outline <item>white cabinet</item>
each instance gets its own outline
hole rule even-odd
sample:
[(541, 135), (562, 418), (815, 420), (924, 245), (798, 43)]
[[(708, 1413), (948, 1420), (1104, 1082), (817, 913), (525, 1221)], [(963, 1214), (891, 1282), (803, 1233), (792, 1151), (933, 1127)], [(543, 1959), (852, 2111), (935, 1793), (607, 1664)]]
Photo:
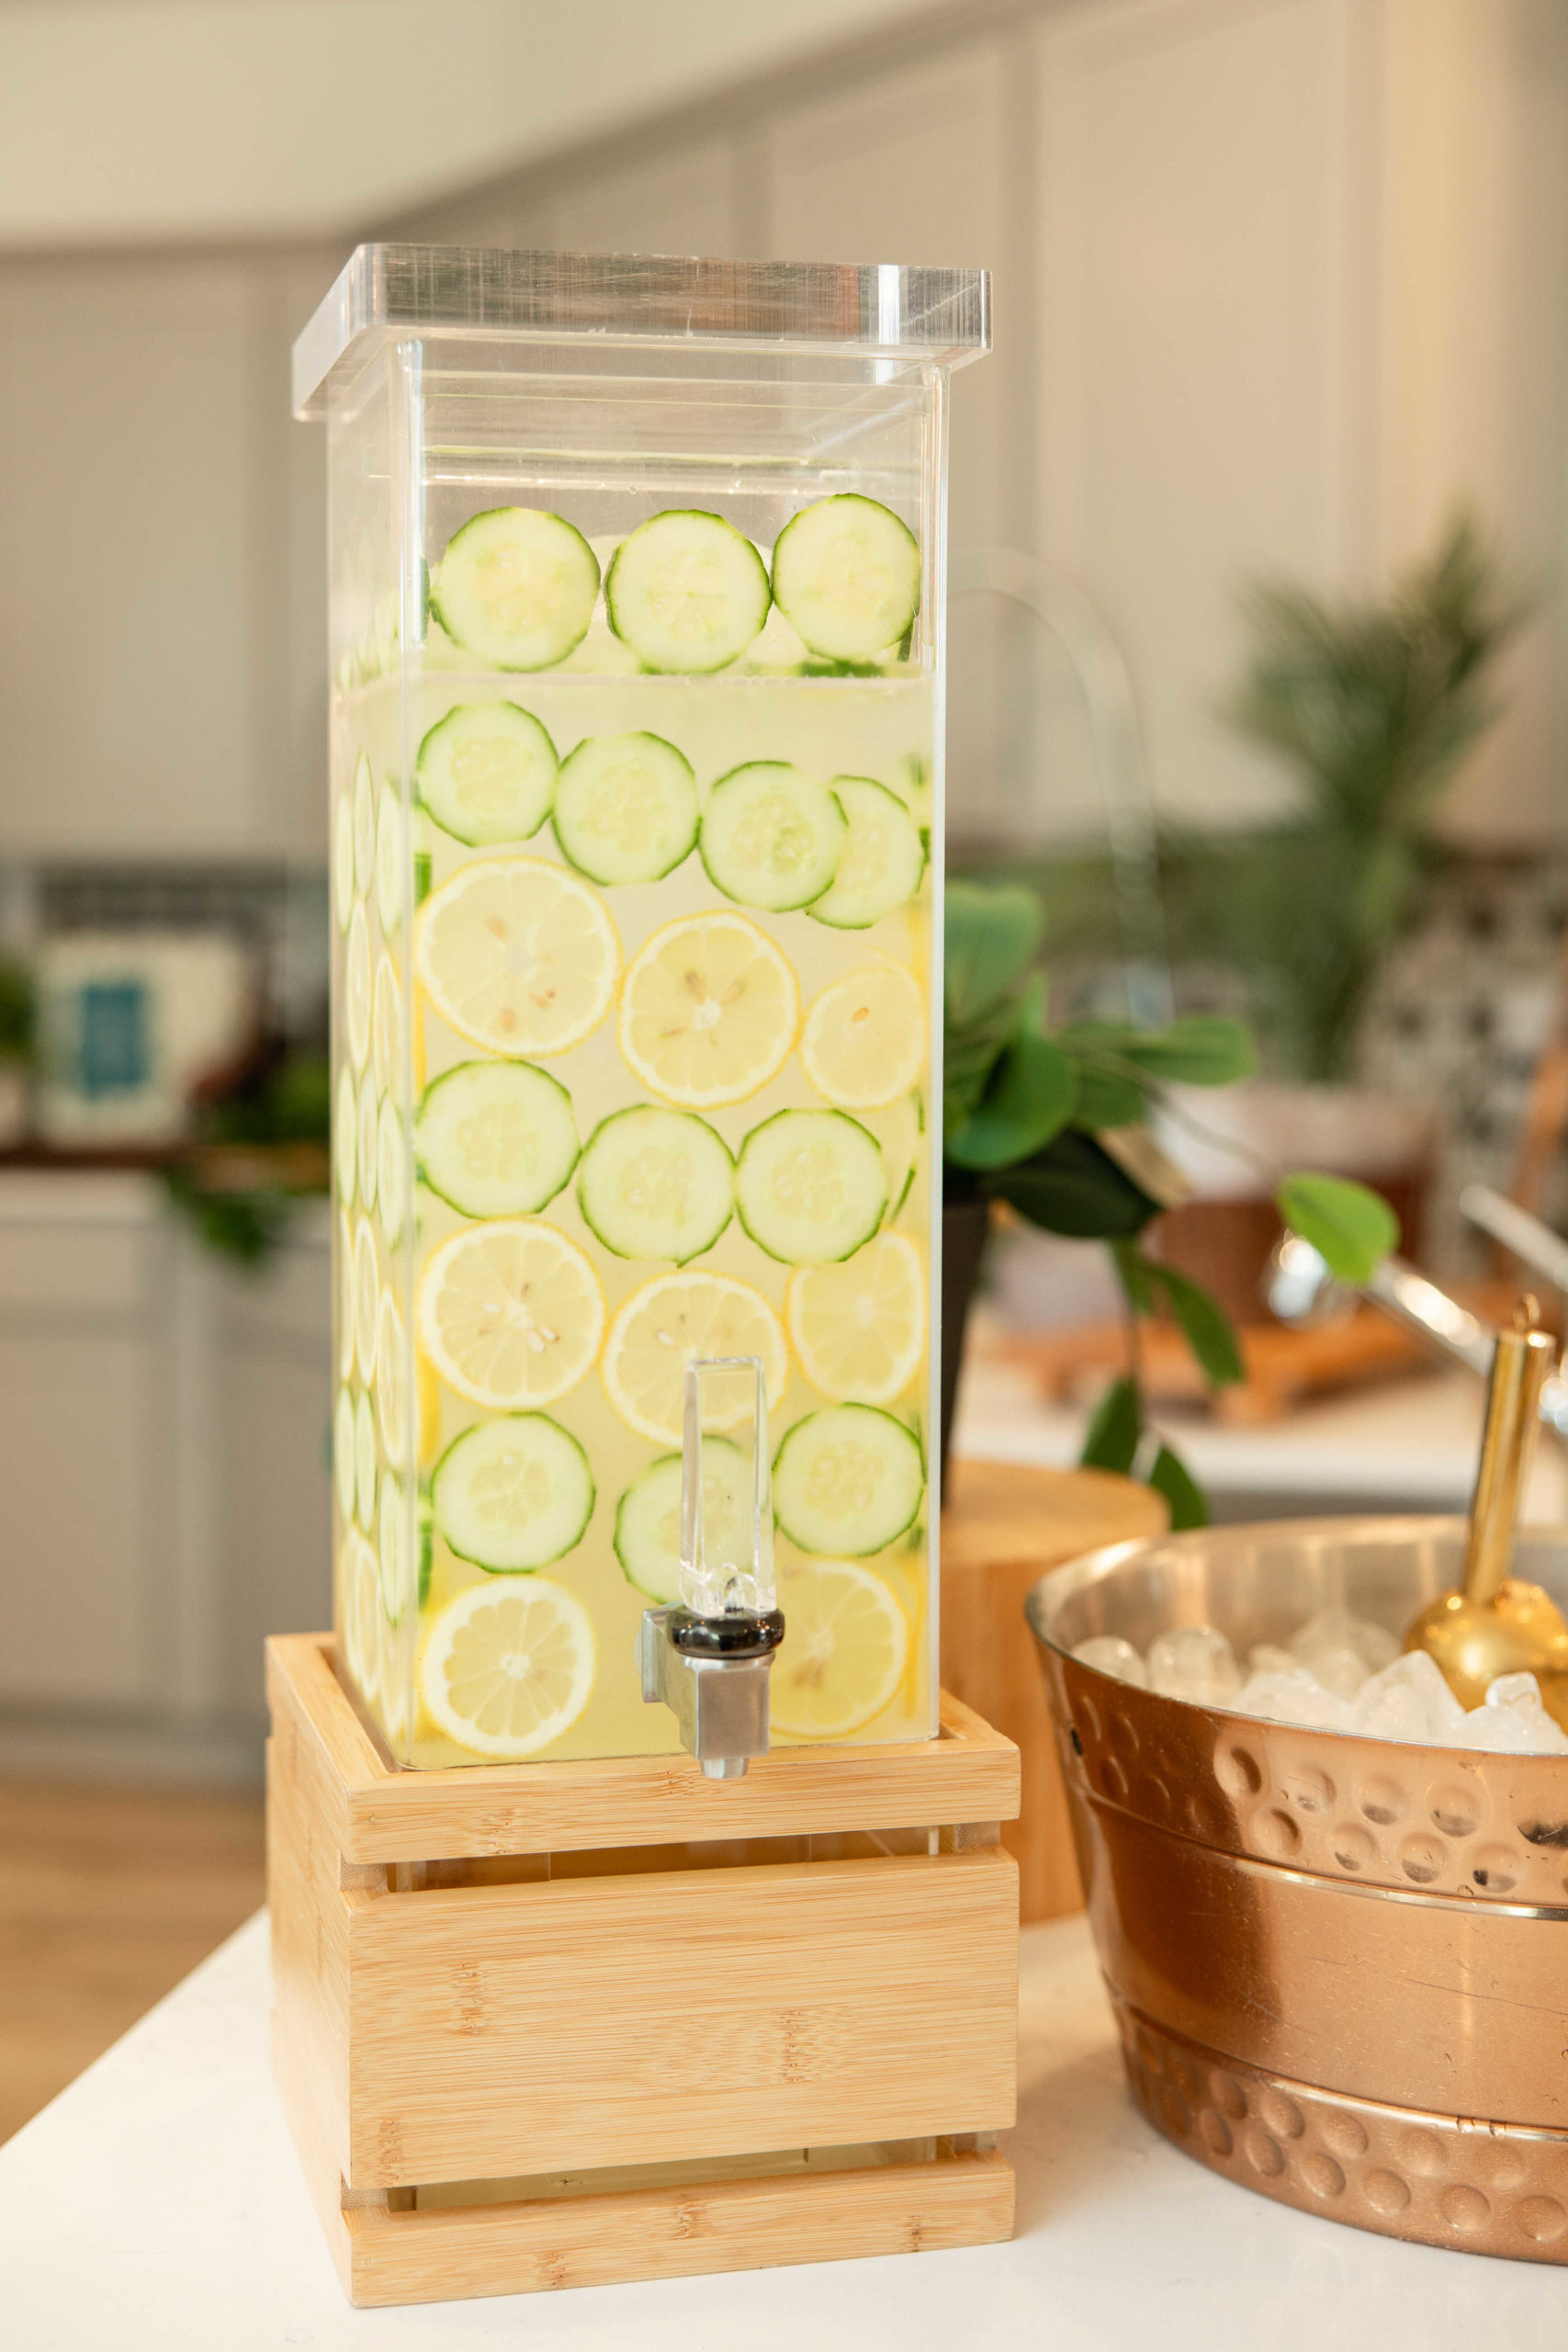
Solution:
[(169, 1441), (164, 1374), (168, 1238), (159, 1221), (150, 1182), (134, 1177), (0, 1178), (0, 1704), (145, 1707), (169, 1696), (161, 1629), (166, 1603)]
[(318, 1628), (331, 1618), (330, 1255), (326, 1213), (301, 1212), (292, 1237), (263, 1271), (249, 1273), (213, 1258), (172, 1215), (153, 1178), (96, 1174), (0, 1176), (0, 1732), (8, 1761), (27, 1756), (21, 1724), (47, 1724), (52, 1758), (68, 1770), (73, 1735), (96, 1765), (122, 1740), (144, 1757), (164, 1738), (172, 1760), (203, 1742), (211, 1757), (252, 1761), (264, 1715), (261, 1645), (267, 1633)]

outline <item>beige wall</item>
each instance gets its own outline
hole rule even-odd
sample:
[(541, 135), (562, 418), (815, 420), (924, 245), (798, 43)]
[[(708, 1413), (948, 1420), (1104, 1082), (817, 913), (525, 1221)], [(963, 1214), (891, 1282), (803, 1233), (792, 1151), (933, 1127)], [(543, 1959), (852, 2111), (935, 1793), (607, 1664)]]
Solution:
[[(1226, 733), (1213, 708), (1238, 660), (1237, 590), (1259, 571), (1365, 586), (1423, 547), (1459, 497), (1473, 500), (1543, 601), (1510, 669), (1508, 720), (1461, 780), (1449, 816), (1456, 830), (1494, 842), (1534, 839), (1562, 828), (1564, 605), (1554, 596), (1568, 508), (1568, 16), (1551, 0), (1042, 0), (1035, 6), (972, 6), (824, 65), (797, 70), (414, 216), (364, 226), (457, 241), (987, 264), (996, 275), (996, 353), (955, 382), (953, 526), (956, 546), (1004, 540), (1049, 557), (1085, 587), (1127, 650), (1146, 721), (1154, 794), (1168, 817), (1214, 826), (1253, 820), (1283, 805), (1281, 778)], [(287, 345), (351, 240), (260, 251), (0, 262), (0, 854), (321, 854), (324, 724), (321, 435), (287, 419)], [(1066, 676), (1017, 640), (982, 659), (985, 608), (957, 613), (952, 769), (959, 823), (1071, 837), (1097, 820), (1095, 775)]]

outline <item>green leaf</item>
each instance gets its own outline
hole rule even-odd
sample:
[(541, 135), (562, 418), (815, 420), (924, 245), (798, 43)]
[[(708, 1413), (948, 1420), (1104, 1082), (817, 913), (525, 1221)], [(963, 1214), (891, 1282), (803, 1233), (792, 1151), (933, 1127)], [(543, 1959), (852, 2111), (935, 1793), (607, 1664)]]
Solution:
[(1111, 1255), (1125, 1295), (1133, 1310), (1142, 1316), (1153, 1313), (1155, 1302), (1150, 1277), (1152, 1270), (1134, 1241), (1117, 1240), (1110, 1244)]
[(1137, 1384), (1125, 1375), (1114, 1382), (1102, 1398), (1090, 1421), (1080, 1457), (1080, 1465), (1127, 1475), (1133, 1466), (1142, 1432), (1142, 1407)]
[(1143, 1116), (1145, 1106), (1142, 1091), (1134, 1080), (1106, 1069), (1091, 1059), (1079, 1059), (1067, 1049), (1077, 1069), (1077, 1091), (1074, 1116), (1075, 1124), (1092, 1132), (1132, 1125)]
[(1159, 1206), (1123, 1173), (1090, 1136), (1068, 1126), (1025, 1163), (993, 1176), (989, 1189), (1032, 1223), (1071, 1238), (1131, 1239), (1159, 1212)]
[(1353, 1283), (1364, 1283), (1399, 1242), (1400, 1223), (1385, 1200), (1365, 1185), (1336, 1176), (1311, 1172), (1288, 1175), (1276, 1191), (1276, 1204), (1288, 1227), (1315, 1248), (1337, 1279)]
[(1021, 885), (991, 888), (954, 879), (947, 884), (944, 904), (946, 1020), (950, 1028), (964, 1028), (993, 1013), (1020, 985), (1041, 939), (1043, 913), (1035, 893)]
[(1162, 1289), (1173, 1315), (1207, 1378), (1215, 1385), (1234, 1385), (1245, 1378), (1245, 1368), (1234, 1330), (1224, 1310), (1206, 1289), (1166, 1264), (1145, 1261), (1148, 1277)]
[(1226, 1015), (1201, 1014), (1188, 1017), (1161, 1031), (1142, 1031), (1125, 1024), (1104, 1023), (1080, 1023), (1062, 1033), (1058, 1040), (1065, 1050), (1108, 1057), (1128, 1064), (1151, 1079), (1199, 1085), (1224, 1085), (1254, 1074), (1257, 1052), (1247, 1025)]
[(1147, 1476), (1146, 1484), (1168, 1501), (1172, 1532), (1206, 1526), (1211, 1519), (1205, 1498), (1181, 1461), (1167, 1444), (1161, 1444)]
[(1077, 1074), (1072, 1064), (1035, 1026), (1023, 1029), (995, 1064), (978, 1108), (943, 1141), (946, 1158), (972, 1170), (996, 1170), (1017, 1165), (1040, 1149), (1063, 1129), (1073, 1111), (1077, 1091)]

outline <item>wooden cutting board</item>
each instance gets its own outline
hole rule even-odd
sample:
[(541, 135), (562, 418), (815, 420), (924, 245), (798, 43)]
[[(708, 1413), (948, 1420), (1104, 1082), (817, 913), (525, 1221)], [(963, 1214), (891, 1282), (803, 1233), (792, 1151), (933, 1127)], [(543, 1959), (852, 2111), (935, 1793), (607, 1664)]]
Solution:
[(1099, 1471), (1063, 1471), (962, 1458), (951, 1464), (942, 1526), (942, 1685), (1017, 1744), (1021, 1757), (1021, 1804), (1018, 1818), (1002, 1826), (1002, 1842), (1020, 1862), (1021, 1920), (1049, 1918), (1082, 1907), (1083, 1897), (1072, 1845), (1067, 1807), (1035, 1644), (1022, 1612), (1029, 1589), (1045, 1571), (1108, 1544), (1157, 1537), (1168, 1523), (1165, 1501), (1142, 1485)]

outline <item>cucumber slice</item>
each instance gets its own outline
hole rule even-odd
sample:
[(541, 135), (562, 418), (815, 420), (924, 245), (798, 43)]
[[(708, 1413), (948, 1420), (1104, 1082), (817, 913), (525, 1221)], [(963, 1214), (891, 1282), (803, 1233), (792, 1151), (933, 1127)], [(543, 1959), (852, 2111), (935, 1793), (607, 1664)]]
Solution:
[(586, 1456), (579, 1442), (549, 1417), (537, 1412), (503, 1416), (467, 1430), (446, 1452), (432, 1476), (432, 1499), (435, 1527), (452, 1553), (492, 1573), (527, 1573), (559, 1558), (580, 1542), (594, 1507), (595, 1492)]
[(533, 715), (508, 701), (459, 704), (424, 735), (416, 763), (418, 788), (423, 807), (444, 831), (469, 846), (487, 846), (531, 839), (549, 814), (556, 785), (557, 753), (547, 731)]
[(906, 525), (886, 506), (854, 492), (820, 500), (795, 517), (780, 534), (773, 549), (773, 595), (806, 646), (819, 655), (844, 662), (870, 661), (898, 644), (909, 630), (919, 605), (920, 548)]
[(334, 910), (339, 930), (346, 933), (353, 914), (355, 899), (354, 807), (351, 790), (345, 787), (338, 793), (335, 810), (332, 867)]
[(693, 768), (674, 745), (649, 732), (586, 738), (561, 764), (556, 786), (554, 826), (563, 854), (579, 871), (601, 885), (649, 882), (662, 878), (686, 857), (698, 837), (699, 806)]
[(780, 1111), (750, 1133), (742, 1145), (736, 1174), (737, 1204), (745, 1231), (772, 1257), (793, 1265), (836, 1261), (847, 1258), (877, 1230), (887, 1205), (887, 1182), (879, 1146), (864, 1126), (841, 1111)]
[(401, 1237), (407, 1215), (408, 1202), (407, 1163), (404, 1153), (402, 1126), (394, 1097), (389, 1095), (381, 1099), (378, 1123), (376, 1193), (384, 1234), (389, 1248), (395, 1248)]
[(504, 507), (478, 514), (450, 539), (430, 591), (431, 608), (449, 638), (496, 669), (534, 672), (558, 663), (581, 641), (591, 623), (600, 583), (599, 563), (583, 537), (560, 516), (527, 507)]
[(924, 1102), (919, 1088), (884, 1113), (880, 1124), (882, 1127), (881, 1146), (889, 1185), (889, 1207), (886, 1222), (890, 1225), (904, 1206), (912, 1189), (919, 1164), (925, 1127)]
[(352, 1071), (346, 1061), (340, 1067), (332, 1125), (334, 1164), (339, 1201), (344, 1209), (353, 1206), (355, 1192), (357, 1163), (357, 1098)]
[(703, 865), (716, 888), (739, 903), (773, 912), (805, 908), (829, 888), (848, 830), (845, 815), (831, 792), (786, 762), (756, 762), (735, 769), (716, 783), (699, 832)]
[(373, 776), (369, 757), (362, 751), (356, 759), (353, 790), (355, 890), (358, 897), (367, 899), (375, 881), (377, 811)]
[(356, 1397), (355, 1410), (355, 1512), (361, 1529), (368, 1535), (374, 1529), (378, 1460), (374, 1413), (369, 1396), (362, 1391)]
[(356, 1155), (359, 1193), (366, 1213), (374, 1213), (377, 1196), (379, 1102), (373, 1071), (367, 1068), (358, 1094)]
[(339, 1387), (333, 1427), (332, 1453), (336, 1492), (340, 1516), (346, 1527), (354, 1519), (356, 1490), (355, 1421), (354, 1395), (344, 1384)]
[(785, 1536), (807, 1554), (863, 1556), (886, 1548), (916, 1520), (924, 1490), (925, 1476), (920, 1443), (904, 1424), (879, 1408), (843, 1404), (809, 1414), (787, 1431), (775, 1458), (773, 1474), (775, 1517)]
[(919, 884), (926, 860), (925, 846), (906, 808), (894, 794), (872, 779), (839, 776), (829, 787), (847, 819), (848, 830), (830, 887), (807, 910), (813, 919), (839, 929), (866, 929), (911, 899)]
[(475, 1061), (461, 1064), (434, 1080), (426, 1090), (415, 1124), (415, 1146), (422, 1180), (459, 1213), (476, 1219), (536, 1214), (565, 1186), (577, 1162), (580, 1148), (570, 1095), (557, 1080), (525, 1061)]
[(728, 665), (754, 641), (766, 621), (772, 598), (766, 565), (750, 541), (720, 516), (704, 511), (669, 510), (637, 527), (618, 548), (605, 579), (606, 611), (612, 630), (651, 671), (705, 674)]
[(622, 1258), (683, 1263), (712, 1246), (728, 1225), (733, 1213), (735, 1172), (731, 1153), (713, 1128), (694, 1114), (645, 1105), (613, 1114), (601, 1124), (584, 1150), (577, 1189), (584, 1221), (604, 1247)]
[[(623, 1493), (617, 1510), (613, 1544), (625, 1574), (631, 1585), (660, 1605), (674, 1605), (680, 1600), (680, 1534), (682, 1486), (682, 1456), (667, 1454), (648, 1466)], [(752, 1486), (750, 1457), (728, 1439), (705, 1434), (702, 1449), (705, 1528), (710, 1547), (740, 1539)]]
[(434, 1516), (427, 1482), (422, 1482), (419, 1489), (415, 1533), (418, 1565), (417, 1602), (420, 1612), (423, 1611), (427, 1604), (433, 1571), (434, 1540)]
[(402, 919), (407, 894), (406, 826), (400, 796), (391, 784), (382, 784), (377, 819), (376, 867), (376, 896), (383, 936), (392, 937)]
[(378, 1515), (378, 1548), (382, 1607), (389, 1623), (395, 1626), (401, 1623), (409, 1599), (406, 1570), (407, 1541), (402, 1484), (395, 1475), (388, 1471), (381, 1477)]

